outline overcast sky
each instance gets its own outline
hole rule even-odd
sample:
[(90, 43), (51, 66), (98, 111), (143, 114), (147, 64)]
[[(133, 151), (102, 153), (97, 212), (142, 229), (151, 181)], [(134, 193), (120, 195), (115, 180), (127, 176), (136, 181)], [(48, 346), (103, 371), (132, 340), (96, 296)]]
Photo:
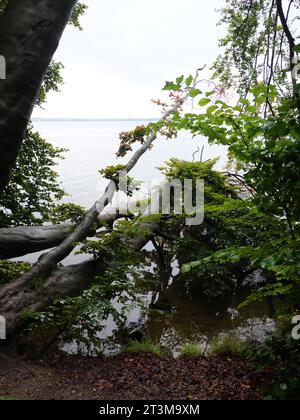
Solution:
[[(60, 94), (54, 93), (50, 94), (44, 111), (35, 110), (34, 116), (48, 118), (140, 118), (157, 117), (160, 113), (150, 99), (160, 97), (160, 92), (165, 80), (173, 80), (182, 73), (188, 75), (204, 64), (211, 64), (218, 53), (218, 40), (222, 34), (222, 29), (216, 25), (221, 16), (215, 11), (223, 5), (224, 0), (84, 0), (89, 8), (82, 19), (83, 33), (71, 27), (67, 28), (55, 57), (66, 65), (63, 74), (65, 83)], [(207, 70), (204, 77), (209, 77)]]

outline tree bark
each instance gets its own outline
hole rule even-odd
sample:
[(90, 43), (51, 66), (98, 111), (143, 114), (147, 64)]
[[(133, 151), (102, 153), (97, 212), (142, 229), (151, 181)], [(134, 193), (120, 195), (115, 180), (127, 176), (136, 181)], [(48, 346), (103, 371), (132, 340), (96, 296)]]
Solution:
[(6, 80), (0, 80), (0, 194), (8, 183), (9, 174), (16, 161), (29, 120), (43, 80), (44, 75), (53, 56), (65, 27), (78, 0), (10, 0), (6, 10), (0, 18), (0, 54), (6, 59)]
[[(23, 226), (11, 228), (4, 228), (0, 229), (0, 259), (9, 259), (23, 256), (32, 253), (46, 250), (59, 245), (62, 241), (68, 237), (68, 236), (76, 226), (74, 223), (68, 222), (56, 225), (40, 226)], [(108, 214), (100, 217), (97, 222), (98, 226), (108, 225), (112, 227), (114, 222), (118, 219), (124, 217), (123, 215)]]
[[(20, 284), (27, 285), (25, 284), (38, 277), (44, 278), (55, 268), (57, 264), (68, 256), (72, 251), (77, 243), (83, 241), (88, 235), (91, 230), (93, 225), (102, 212), (112, 201), (116, 190), (116, 186), (114, 181), (110, 181), (103, 195), (95, 203), (86, 214), (83, 220), (63, 242), (55, 248), (44, 254), (32, 268), (19, 279)], [(124, 167), (123, 171), (129, 173), (136, 165), (140, 159), (152, 146), (156, 139), (159, 132), (159, 125), (152, 129), (142, 145), (133, 155)], [(160, 120), (160, 124), (166, 122), (174, 113), (178, 111), (190, 96), (190, 90), (196, 86), (199, 70), (198, 70), (192, 87), (188, 90), (186, 94), (164, 113)]]
[(71, 231), (74, 226), (70, 223), (66, 223), (61, 225), (39, 226), (23, 226), (14, 228), (0, 229), (0, 259), (9, 259), (23, 256), (29, 254), (49, 249), (60, 244), (67, 236)]
[[(25, 284), (18, 280), (0, 289), (0, 315), (5, 317), (7, 328), (7, 335), (12, 335), (23, 323), (22, 315), (24, 312), (39, 311), (43, 310), (56, 299), (68, 296), (75, 296), (92, 284), (97, 276), (102, 275), (107, 267), (101, 261), (92, 260), (76, 265), (64, 267), (59, 267), (47, 276), (41, 284), (36, 284), (29, 282)], [(159, 230), (158, 224), (153, 222), (140, 224), (140, 228), (147, 231), (147, 235), (143, 236), (137, 237), (129, 241), (129, 245), (136, 251), (140, 251)], [(112, 259), (110, 263), (112, 266), (118, 263)]]

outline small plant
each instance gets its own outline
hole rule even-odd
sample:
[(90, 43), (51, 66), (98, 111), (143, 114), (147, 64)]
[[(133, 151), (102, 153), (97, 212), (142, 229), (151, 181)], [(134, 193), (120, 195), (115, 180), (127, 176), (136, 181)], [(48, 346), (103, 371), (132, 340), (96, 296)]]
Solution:
[(202, 355), (202, 353), (198, 345), (196, 344), (191, 344), (188, 344), (181, 349), (180, 353), (180, 357), (183, 358), (198, 357)]
[(243, 356), (247, 348), (247, 344), (241, 341), (239, 337), (235, 335), (228, 335), (216, 338), (211, 342), (208, 353), (209, 356), (220, 355), (234, 355)]
[(157, 356), (161, 357), (162, 355), (162, 351), (160, 347), (148, 339), (146, 339), (140, 342), (138, 341), (133, 341), (131, 342), (127, 345), (122, 348), (122, 352), (127, 353), (151, 353), (156, 355)]

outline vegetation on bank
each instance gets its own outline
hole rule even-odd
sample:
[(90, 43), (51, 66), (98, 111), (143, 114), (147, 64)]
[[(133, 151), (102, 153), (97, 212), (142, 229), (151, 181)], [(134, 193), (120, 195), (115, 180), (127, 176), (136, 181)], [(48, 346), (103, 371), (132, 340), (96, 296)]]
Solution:
[(131, 342), (127, 345), (122, 348), (121, 351), (125, 353), (133, 353), (131, 354), (138, 353), (151, 353), (157, 356), (161, 357), (162, 355), (162, 351), (158, 345), (154, 344), (151, 340), (147, 339), (145, 339), (141, 341), (133, 341)]
[[(242, 305), (248, 305), (266, 300), (281, 299), (280, 309), (276, 314), (279, 324), (278, 332), (263, 345), (251, 350), (234, 337), (225, 337), (211, 345), (211, 353), (242, 354), (246, 353), (263, 369), (273, 369), (273, 382), (269, 391), (273, 397), (285, 399), (297, 398), (300, 394), (300, 341), (291, 338), (292, 318), (300, 313), (300, 206), (300, 85), (296, 67), (300, 52), (299, 35), (292, 15), (300, 10), (297, 2), (257, 0), (249, 1), (225, 0), (221, 21), (227, 25), (227, 34), (221, 42), (222, 53), (215, 63), (213, 80), (194, 84), (194, 76), (180, 76), (174, 81), (167, 82), (164, 88), (173, 107), (168, 119), (137, 128), (129, 133), (121, 133), (118, 156), (123, 157), (132, 151), (133, 145), (145, 146), (150, 135), (159, 133), (171, 141), (183, 129), (192, 136), (204, 136), (210, 143), (227, 146), (229, 159), (228, 166), (223, 172), (214, 170), (215, 161), (186, 162), (175, 158), (170, 159), (161, 170), (167, 181), (191, 179), (195, 190), (197, 178), (205, 180), (205, 220), (200, 226), (185, 226), (186, 213), (178, 216), (174, 202), (169, 215), (147, 216), (145, 212), (150, 203), (147, 198), (138, 202), (136, 211), (111, 226), (93, 226), (89, 232), (95, 239), (82, 239), (78, 245), (81, 252), (90, 254), (101, 266), (103, 273), (74, 297), (66, 296), (55, 300), (43, 312), (22, 314), (28, 331), (37, 327), (57, 327), (69, 337), (95, 349), (99, 344), (99, 321), (112, 316), (119, 328), (124, 328), (127, 312), (135, 305), (141, 305), (139, 295), (143, 286), (140, 274), (140, 248), (136, 247), (137, 240), (150, 239), (163, 263), (170, 262), (170, 256), (177, 258), (181, 268), (180, 280), (188, 293), (199, 289), (209, 301), (223, 295), (232, 288), (239, 287), (248, 275), (260, 272), (266, 280), (261, 287), (254, 289)], [(11, 174), (10, 181), (0, 199), (0, 227), (9, 228), (19, 225), (41, 225), (47, 222), (58, 223), (69, 221), (78, 225), (84, 220), (85, 210), (75, 205), (56, 206), (64, 194), (54, 168), (57, 159), (62, 157), (64, 150), (53, 147), (29, 126), (16, 165)], [(61, 63), (52, 62), (45, 77), (36, 105), (44, 104), (48, 91), (59, 91)], [(6, 283), (12, 283), (30, 268), (28, 264), (0, 261), (0, 286), (4, 291)], [(129, 343), (124, 351), (161, 353), (159, 348), (147, 341)], [(116, 165), (99, 171), (109, 180), (116, 180), (125, 165)], [(76, 27), (80, 27), (78, 19), (86, 7), (79, 3), (71, 20)], [(187, 114), (181, 107), (186, 94), (196, 107)], [(197, 347), (190, 345), (182, 349), (181, 357), (197, 355)], [(44, 278), (39, 276), (29, 285), (42, 293)], [(157, 101), (164, 114), (169, 109), (165, 102)], [(7, 1), (0, 1), (0, 14), (4, 11)], [(228, 99), (229, 95), (239, 97), (238, 102)], [(122, 306), (122, 311), (116, 309), (116, 302)]]

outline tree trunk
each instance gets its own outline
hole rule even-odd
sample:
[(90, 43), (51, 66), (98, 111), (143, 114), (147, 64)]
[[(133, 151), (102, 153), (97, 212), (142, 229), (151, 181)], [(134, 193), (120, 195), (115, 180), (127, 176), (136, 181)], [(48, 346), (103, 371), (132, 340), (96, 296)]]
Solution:
[(62, 225), (38, 226), (23, 226), (14, 228), (0, 229), (0, 259), (9, 259), (23, 256), (29, 254), (49, 249), (60, 244), (68, 235), (74, 226), (70, 223), (60, 224)]
[[(25, 285), (37, 277), (43, 278), (48, 276), (51, 270), (55, 269), (56, 265), (68, 256), (73, 250), (76, 244), (83, 241), (89, 234), (93, 226), (104, 210), (113, 199), (116, 189), (115, 181), (111, 180), (108, 184), (104, 193), (95, 203), (86, 214), (84, 218), (66, 239), (55, 248), (44, 254), (34, 266), (19, 279), (19, 282)], [(136, 165), (142, 156), (151, 148), (157, 137), (160, 127), (160, 123), (156, 126), (154, 126), (140, 147), (132, 156), (124, 167), (123, 171), (129, 173)], [(184, 96), (180, 99), (171, 107), (165, 111), (159, 122), (164, 123), (168, 121), (169, 117), (178, 111), (190, 96), (190, 90), (195, 87), (198, 79), (198, 69), (192, 88), (188, 89)]]
[(6, 80), (0, 80), (0, 194), (8, 183), (9, 173), (16, 161), (28, 123), (46, 71), (53, 56), (65, 27), (78, 0), (10, 0), (6, 10), (0, 18), (0, 54), (6, 61)]
[[(106, 267), (100, 261), (92, 260), (76, 265), (56, 268), (43, 282), (36, 284), (32, 282), (25, 284), (21, 281), (16, 281), (0, 289), (0, 315), (5, 317), (7, 328), (7, 334), (10, 335), (14, 333), (18, 327), (22, 326), (23, 322), (22, 316), (23, 312), (39, 311), (43, 310), (56, 299), (68, 296), (75, 296), (92, 284), (96, 276), (102, 275)], [(130, 245), (134, 250), (139, 251), (148, 243), (152, 236), (159, 232), (159, 225), (153, 222), (141, 224), (140, 228), (147, 231), (147, 236), (138, 237), (130, 240)], [(111, 265), (117, 264), (117, 261), (112, 260)]]
[(0, 289), (0, 314), (5, 317), (7, 329), (7, 335), (11, 335), (23, 324), (22, 313), (26, 312), (39, 311), (46, 309), (48, 305), (52, 303), (55, 299), (68, 296), (76, 296), (83, 290), (93, 283), (96, 276), (102, 274), (104, 268), (99, 262), (92, 260), (80, 264), (56, 269), (45, 282), (40, 285), (31, 283), (25, 286), (14, 283)]
[[(57, 225), (39, 226), (23, 226), (11, 228), (4, 228), (0, 229), (0, 259), (9, 259), (23, 256), (32, 253), (46, 250), (59, 245), (64, 239), (66, 239), (71, 232), (76, 226), (74, 223), (68, 222)], [(98, 226), (107, 225), (112, 228), (114, 222), (118, 219), (123, 217), (122, 215), (108, 214), (99, 217), (97, 222)]]

